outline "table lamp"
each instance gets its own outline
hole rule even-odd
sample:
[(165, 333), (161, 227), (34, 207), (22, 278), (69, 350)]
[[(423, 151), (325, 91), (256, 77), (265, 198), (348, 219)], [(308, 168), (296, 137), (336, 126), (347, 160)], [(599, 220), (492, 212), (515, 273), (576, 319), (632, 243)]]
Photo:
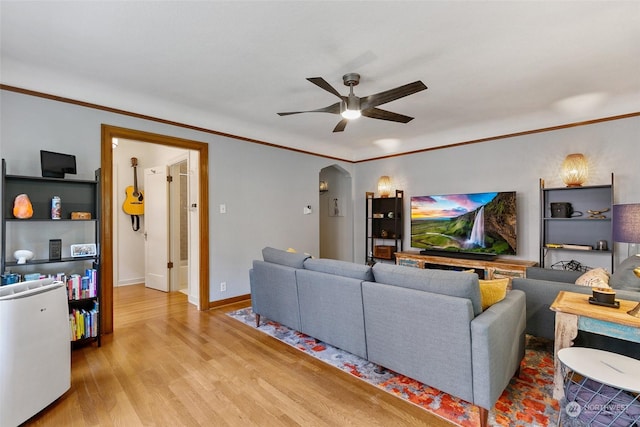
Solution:
[(613, 206), (613, 240), (616, 242), (620, 242), (629, 243), (628, 250), (628, 257), (638, 252), (636, 247), (639, 242), (640, 244), (640, 203), (635, 204), (619, 204)]
[[(629, 315), (640, 318), (640, 303), (638, 303), (635, 307), (627, 312)], [(633, 271), (634, 274), (639, 278), (640, 278), (640, 267), (636, 267)]]

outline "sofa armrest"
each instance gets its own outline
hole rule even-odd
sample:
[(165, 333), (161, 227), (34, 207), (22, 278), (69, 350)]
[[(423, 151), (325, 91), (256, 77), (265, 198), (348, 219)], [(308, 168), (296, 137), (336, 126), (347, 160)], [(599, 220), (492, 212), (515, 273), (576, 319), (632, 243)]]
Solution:
[(523, 291), (513, 290), (507, 293), (505, 299), (491, 306), (471, 322), (473, 377), (473, 384), (474, 404), (489, 409), (493, 406), (510, 381), (517, 370), (524, 355), (526, 311), (525, 295)]
[(250, 282), (252, 309), (257, 314), (297, 330), (301, 329), (296, 273), (296, 269), (288, 266), (267, 262), (255, 260), (250, 271)]
[(527, 319), (526, 333), (535, 336), (553, 340), (555, 333), (555, 312), (549, 309), (560, 291), (567, 291), (579, 293), (590, 294), (593, 290), (589, 287), (581, 286), (570, 283), (531, 279), (515, 278), (512, 281), (512, 289), (524, 291), (526, 295)]

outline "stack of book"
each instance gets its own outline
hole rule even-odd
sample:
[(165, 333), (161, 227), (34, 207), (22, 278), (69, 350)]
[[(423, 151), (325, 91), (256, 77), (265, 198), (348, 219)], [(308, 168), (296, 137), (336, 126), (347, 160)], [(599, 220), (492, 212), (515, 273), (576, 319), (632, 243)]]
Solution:
[(68, 300), (78, 300), (97, 297), (97, 269), (86, 269), (84, 275), (76, 274), (67, 275), (63, 273), (58, 273), (55, 277), (55, 279), (66, 283), (68, 291)]
[(97, 337), (98, 333), (98, 319), (99, 313), (98, 302), (96, 301), (93, 308), (89, 310), (83, 309), (74, 309), (69, 313), (69, 317), (71, 341), (75, 341), (88, 338)]

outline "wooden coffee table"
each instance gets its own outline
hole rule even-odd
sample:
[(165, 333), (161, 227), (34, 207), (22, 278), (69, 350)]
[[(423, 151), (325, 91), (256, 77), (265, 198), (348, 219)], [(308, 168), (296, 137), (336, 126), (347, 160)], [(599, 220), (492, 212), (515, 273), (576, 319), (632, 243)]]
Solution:
[(579, 330), (585, 331), (634, 342), (640, 343), (640, 319), (626, 313), (636, 306), (639, 302), (616, 299), (620, 304), (619, 308), (605, 307), (588, 303), (590, 295), (564, 291), (560, 291), (550, 308), (556, 312), (555, 325), (554, 364), (555, 371), (554, 376), (554, 398), (559, 400), (564, 396), (563, 381), (558, 354), (560, 349), (572, 346)]

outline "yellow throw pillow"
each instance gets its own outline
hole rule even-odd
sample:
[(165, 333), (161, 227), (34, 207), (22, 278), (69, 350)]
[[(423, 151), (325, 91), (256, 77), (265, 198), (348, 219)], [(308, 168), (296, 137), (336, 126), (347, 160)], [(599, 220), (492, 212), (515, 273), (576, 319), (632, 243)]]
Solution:
[(485, 310), (494, 304), (502, 300), (506, 297), (507, 290), (510, 280), (509, 278), (499, 278), (501, 279), (483, 280), (479, 280), (480, 285), (482, 309)]

